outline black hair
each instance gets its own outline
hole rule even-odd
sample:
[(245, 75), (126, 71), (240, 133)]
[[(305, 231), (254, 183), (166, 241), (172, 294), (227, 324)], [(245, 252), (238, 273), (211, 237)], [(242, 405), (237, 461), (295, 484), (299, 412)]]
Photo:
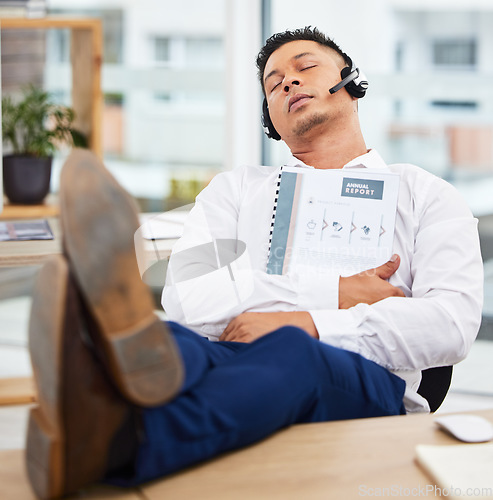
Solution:
[(256, 62), (258, 72), (258, 76), (262, 89), (265, 93), (263, 82), (264, 73), (266, 64), (270, 56), (278, 49), (285, 44), (294, 41), (303, 40), (314, 41), (333, 50), (343, 58), (347, 65), (351, 65), (349, 58), (332, 39), (328, 37), (315, 27), (308, 26), (306, 27), (277, 33), (268, 38), (258, 54)]

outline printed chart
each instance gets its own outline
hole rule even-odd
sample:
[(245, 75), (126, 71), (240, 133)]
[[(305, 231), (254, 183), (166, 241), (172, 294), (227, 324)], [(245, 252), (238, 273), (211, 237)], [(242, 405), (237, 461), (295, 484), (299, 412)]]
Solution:
[(293, 167), (283, 170), (267, 271), (273, 274), (285, 274), (294, 268), (326, 269), (344, 275), (354, 274), (381, 264), (391, 258), (399, 184), (399, 175), (384, 171), (370, 172), (366, 170), (311, 170)]

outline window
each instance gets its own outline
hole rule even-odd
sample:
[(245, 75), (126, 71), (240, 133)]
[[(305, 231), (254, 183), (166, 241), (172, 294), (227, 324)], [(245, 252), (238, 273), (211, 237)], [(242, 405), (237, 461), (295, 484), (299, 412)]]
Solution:
[(476, 40), (472, 39), (465, 39), (463, 40), (436, 40), (433, 44), (433, 63), (437, 68), (471, 69), (475, 67), (477, 62), (477, 47)]
[(176, 68), (220, 68), (224, 67), (224, 57), (223, 42), (221, 38), (209, 37), (182, 37), (184, 36), (171, 37), (153, 36), (154, 52), (154, 59), (156, 63), (163, 63), (171, 65)]
[(463, 111), (469, 111), (467, 110), (475, 111), (478, 107), (478, 103), (474, 101), (463, 101), (441, 100), (431, 101), (432, 106), (436, 108)]
[(155, 55), (155, 61), (159, 63), (166, 63), (170, 62), (171, 57), (170, 56), (170, 39), (167, 37), (155, 37), (154, 41)]
[(221, 39), (217, 38), (191, 38), (185, 40), (185, 52), (186, 64), (201, 67), (207, 66), (211, 67), (221, 67), (223, 60), (223, 43)]

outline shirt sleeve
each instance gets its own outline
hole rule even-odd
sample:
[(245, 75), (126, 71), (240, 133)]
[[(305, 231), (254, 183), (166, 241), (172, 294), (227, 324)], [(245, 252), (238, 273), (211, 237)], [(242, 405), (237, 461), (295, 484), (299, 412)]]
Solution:
[(483, 293), (483, 272), (477, 228), (477, 223), (462, 199), (453, 187), (437, 178), (421, 207), (417, 206), (419, 223), (416, 232), (411, 262), (412, 284), (408, 296), (388, 298), (372, 305), (360, 304), (347, 310), (328, 310), (313, 308), (310, 312), (323, 342), (358, 353), (392, 370), (413, 370), (455, 364), (466, 356), (477, 334), (481, 320)]
[[(211, 339), (218, 338), (231, 320), (241, 313), (248, 311), (264, 312), (306, 310), (310, 307), (329, 309), (338, 307), (339, 277), (330, 273), (306, 275), (272, 275), (258, 268), (258, 263), (252, 262), (247, 243), (238, 239), (238, 217), (242, 199), (242, 185), (241, 172), (233, 171), (217, 175), (205, 190), (201, 192), (186, 222), (183, 237), (175, 244), (169, 263), (162, 298), (162, 304), (169, 320), (178, 322)], [(255, 221), (250, 222), (255, 232)]]

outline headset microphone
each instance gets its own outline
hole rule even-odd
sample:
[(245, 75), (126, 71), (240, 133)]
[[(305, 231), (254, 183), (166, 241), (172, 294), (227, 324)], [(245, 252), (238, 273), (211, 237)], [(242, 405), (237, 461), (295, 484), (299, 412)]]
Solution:
[(365, 96), (368, 86), (368, 82), (365, 75), (355, 66), (350, 57), (346, 55), (346, 59), (349, 64), (349, 66), (344, 67), (341, 72), (341, 82), (340, 82), (328, 91), (333, 94), (342, 88), (345, 87), (348, 93), (352, 96), (357, 98), (361, 98)]
[(343, 79), (338, 84), (328, 90), (332, 94), (334, 94), (335, 93), (345, 86), (350, 82), (354, 81), (359, 75), (359, 73), (357, 69), (352, 71), (351, 70), (350, 74)]

